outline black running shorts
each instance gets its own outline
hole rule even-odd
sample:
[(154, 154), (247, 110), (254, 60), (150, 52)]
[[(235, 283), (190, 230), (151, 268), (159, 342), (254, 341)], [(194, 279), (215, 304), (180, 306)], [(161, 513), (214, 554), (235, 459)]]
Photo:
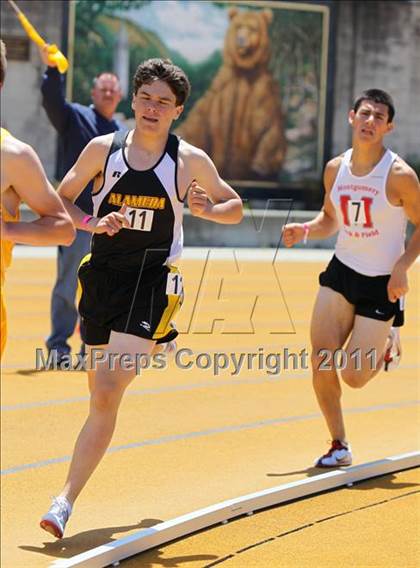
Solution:
[(389, 301), (387, 293), (387, 284), (391, 275), (377, 276), (369, 276), (363, 275), (355, 271), (344, 264), (334, 256), (333, 256), (325, 271), (319, 275), (319, 285), (328, 287), (339, 293), (351, 304), (355, 306), (355, 314), (369, 318), (382, 321), (387, 321), (393, 318), (393, 327), (401, 327), (404, 323), (403, 298), (394, 303)]
[(99, 345), (108, 344), (111, 331), (121, 332), (162, 343), (170, 341), (179, 335), (172, 321), (183, 302), (183, 286), (181, 274), (175, 266), (161, 266), (142, 272), (125, 272), (95, 265), (89, 255), (82, 260), (78, 273), (81, 290), (81, 296), (79, 304), (79, 311), (81, 318), (81, 339), (88, 345)]

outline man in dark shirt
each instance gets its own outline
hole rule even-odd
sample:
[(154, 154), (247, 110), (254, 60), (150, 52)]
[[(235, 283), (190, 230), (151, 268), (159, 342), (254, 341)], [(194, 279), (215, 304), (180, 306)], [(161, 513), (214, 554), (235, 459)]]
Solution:
[[(64, 94), (64, 81), (55, 65), (48, 57), (48, 45), (40, 51), (41, 57), (47, 68), (44, 74), (41, 88), (42, 94), (42, 103), (50, 121), (60, 136), (61, 154), (59, 162), (59, 178), (61, 179), (73, 165), (86, 145), (95, 137), (125, 129), (113, 116), (122, 96), (118, 78), (112, 73), (104, 72), (95, 77), (91, 92), (92, 104), (88, 106), (66, 101)], [(77, 286), (77, 270), (81, 260), (90, 250), (90, 233), (78, 230), (76, 238), (70, 247), (58, 246), (57, 279), (53, 290), (51, 302), (51, 333), (46, 342), (49, 351), (56, 350), (58, 361), (71, 350), (67, 340), (74, 332), (78, 317), (75, 301)], [(75, 203), (89, 215), (92, 211), (91, 195), (92, 185), (90, 182)]]

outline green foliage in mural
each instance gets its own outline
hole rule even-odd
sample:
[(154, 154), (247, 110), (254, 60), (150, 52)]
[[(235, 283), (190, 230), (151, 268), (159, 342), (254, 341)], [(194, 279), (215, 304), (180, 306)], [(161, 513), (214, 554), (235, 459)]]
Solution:
[[(146, 59), (153, 57), (169, 58), (186, 72), (193, 86), (191, 96), (186, 105), (186, 113), (203, 94), (208, 88), (222, 61), (221, 52), (216, 52), (201, 64), (192, 64), (178, 52), (167, 47), (158, 35), (137, 25), (124, 17), (123, 11), (130, 9), (139, 8), (149, 0), (108, 0), (102, 1), (78, 0), (76, 7), (76, 30), (73, 98), (83, 104), (89, 104), (93, 77), (104, 70), (112, 70), (114, 53), (118, 34), (121, 25), (125, 25), (127, 33), (130, 52), (130, 63), (129, 76), (133, 76), (139, 63)], [(127, 117), (131, 117), (131, 94), (121, 102), (119, 109)]]
[(138, 8), (150, 2), (150, 0), (78, 0), (76, 4), (76, 23), (75, 38), (73, 99), (85, 105), (90, 103), (90, 92), (92, 85), (92, 79), (100, 72), (113, 69), (113, 57), (116, 38), (115, 29), (109, 24), (115, 20), (115, 12), (121, 12)]

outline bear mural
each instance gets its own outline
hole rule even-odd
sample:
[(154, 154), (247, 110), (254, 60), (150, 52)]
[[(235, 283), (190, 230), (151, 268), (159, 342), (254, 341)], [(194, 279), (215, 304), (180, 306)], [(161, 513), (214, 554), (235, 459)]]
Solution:
[(286, 143), (280, 99), (279, 86), (268, 69), (270, 54), (270, 44), (268, 28), (273, 16), (271, 10), (255, 11), (240, 11), (233, 7), (229, 10), (230, 24), (225, 37), (223, 63), (208, 89), (192, 108), (185, 121), (176, 131), (187, 141), (205, 150), (213, 160), (223, 178), (233, 180), (262, 179), (275, 179), (280, 171), (286, 152)]

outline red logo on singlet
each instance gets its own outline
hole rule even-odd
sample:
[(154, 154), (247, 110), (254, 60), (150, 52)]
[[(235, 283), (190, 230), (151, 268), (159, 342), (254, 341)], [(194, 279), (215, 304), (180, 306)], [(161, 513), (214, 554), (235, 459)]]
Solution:
[(371, 197), (363, 197), (359, 199), (352, 199), (350, 195), (340, 195), (340, 206), (343, 217), (344, 226), (358, 226), (362, 228), (372, 228), (373, 226), (371, 212), (371, 208), (373, 200)]

